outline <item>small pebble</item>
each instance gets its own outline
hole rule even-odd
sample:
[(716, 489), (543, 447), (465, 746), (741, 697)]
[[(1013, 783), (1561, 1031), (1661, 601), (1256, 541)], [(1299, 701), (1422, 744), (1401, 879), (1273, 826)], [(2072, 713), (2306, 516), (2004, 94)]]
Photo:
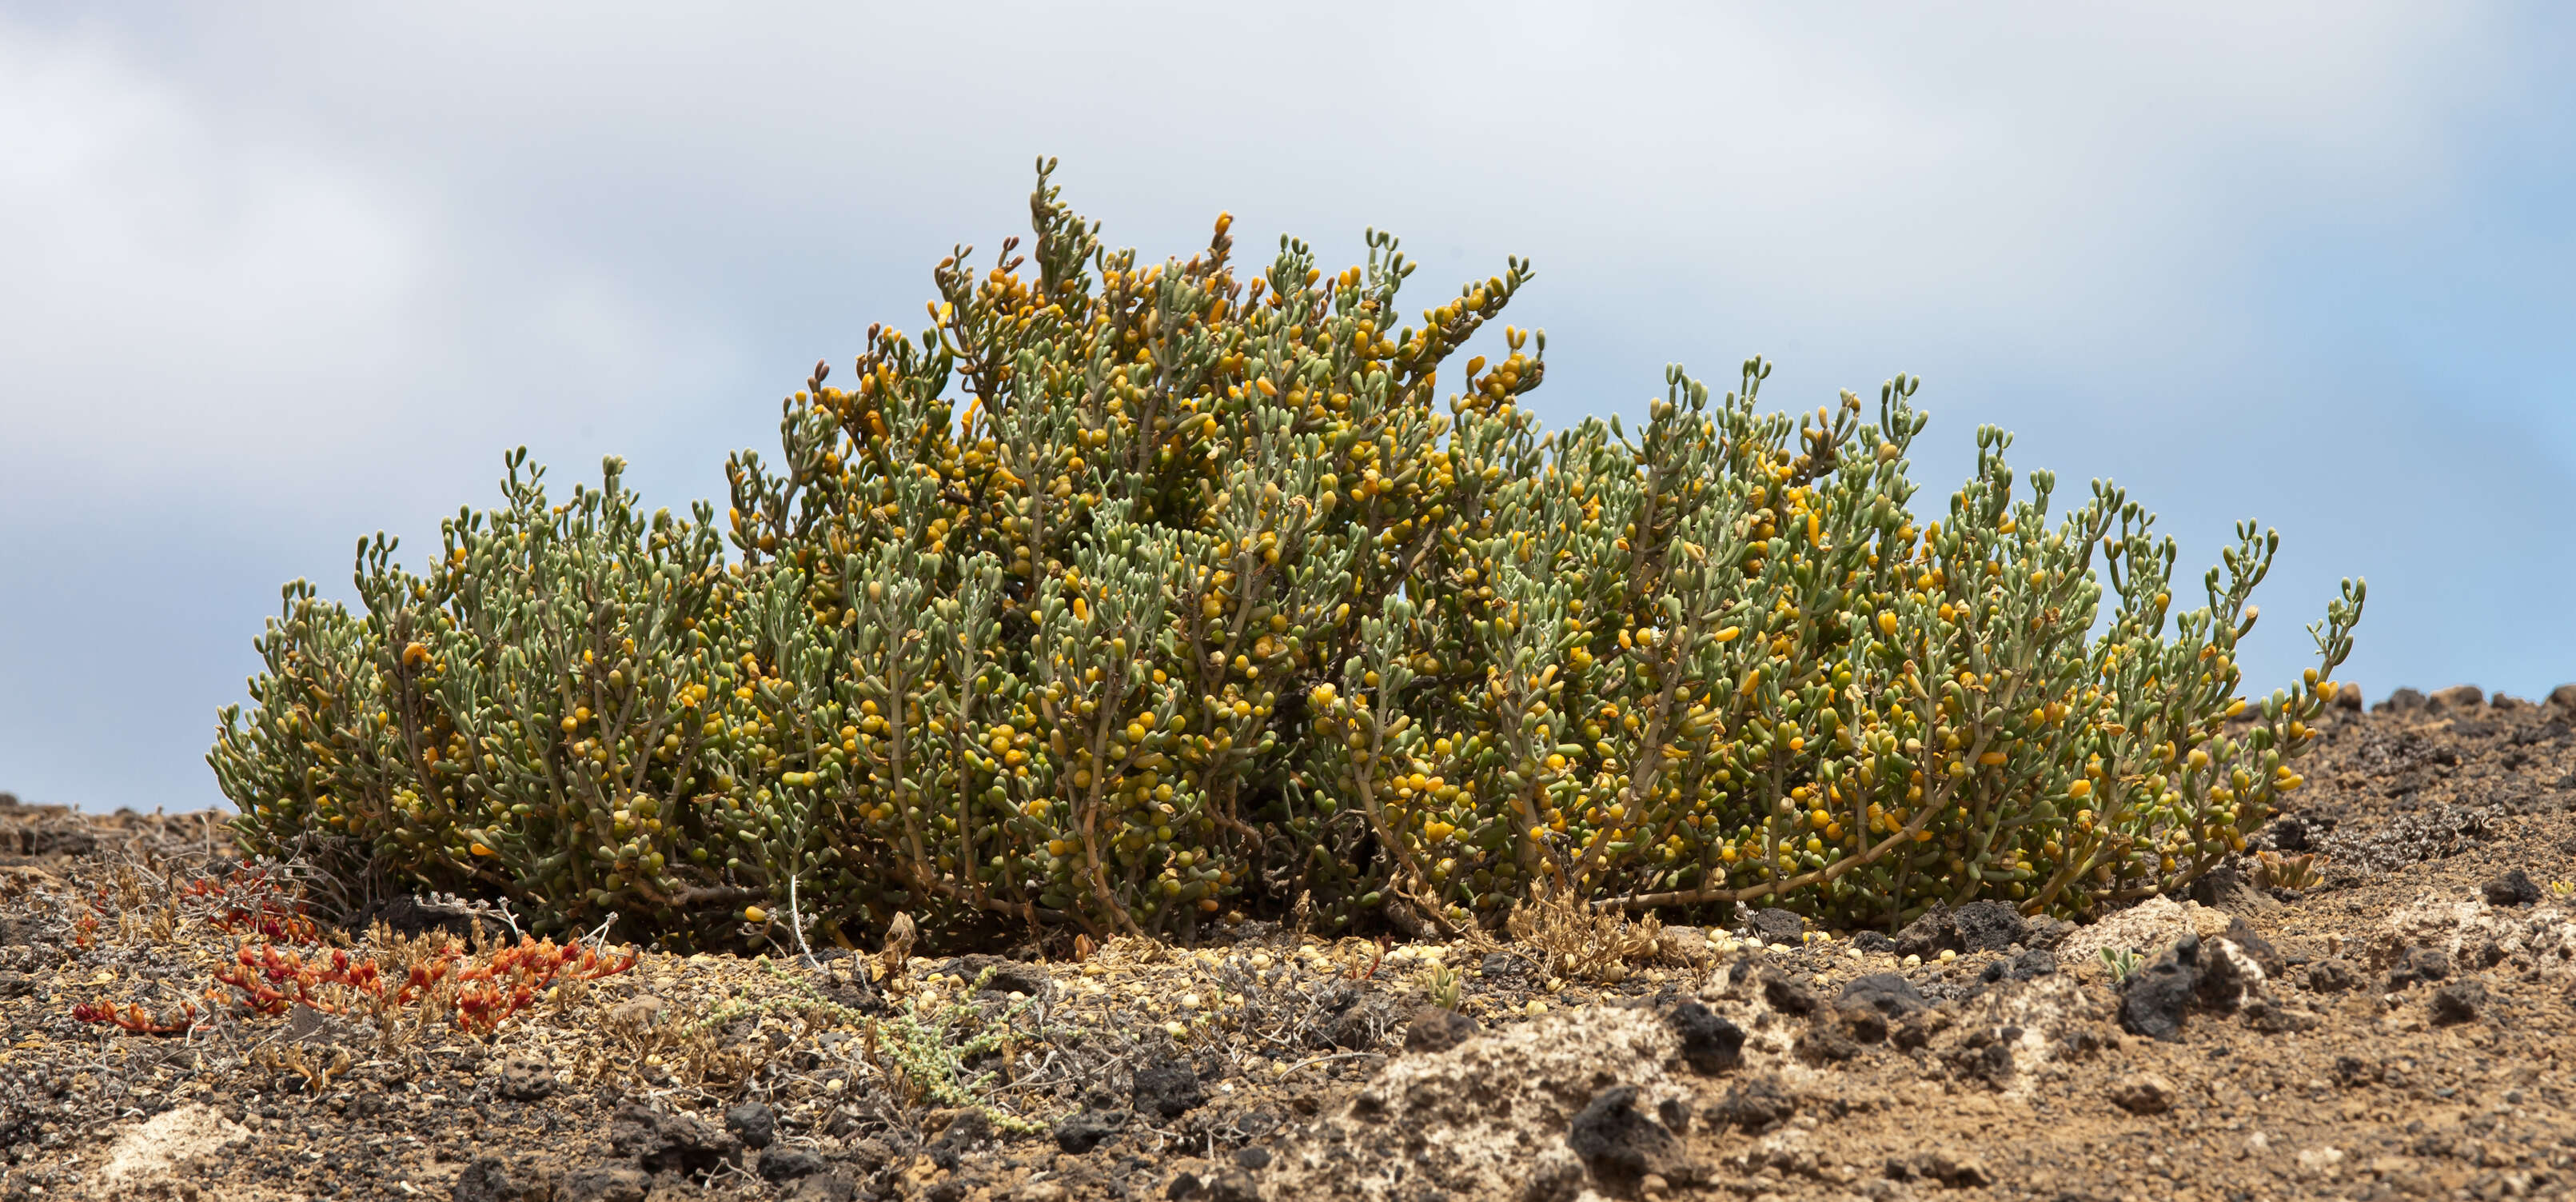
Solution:
[(1943, 949), (1939, 954), (1938, 959), (1944, 963), (1957, 959), (1957, 952), (1949, 949)]
[(1166, 1023), (1164, 1028), (1167, 1035), (1176, 1038), (1184, 1037), (1188, 1029), (1180, 1022), (1174, 1021)]
[(1533, 998), (1527, 1003), (1526, 1014), (1531, 1017), (1537, 1017), (1546, 1013), (1548, 1008), (1545, 1002)]
[(1904, 967), (1910, 968), (1919, 967), (1922, 963), (1922, 959), (1920, 955), (1910, 954), (1903, 958), (1902, 963)]

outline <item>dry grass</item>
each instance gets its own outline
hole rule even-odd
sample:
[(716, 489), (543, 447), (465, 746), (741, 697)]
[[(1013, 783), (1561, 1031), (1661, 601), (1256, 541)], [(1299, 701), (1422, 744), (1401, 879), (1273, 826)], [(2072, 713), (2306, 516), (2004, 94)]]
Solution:
[(1507, 931), (1523, 949), (1538, 952), (1547, 974), (1568, 979), (1615, 983), (1625, 980), (1635, 969), (1656, 959), (1662, 923), (1651, 914), (1633, 920), (1620, 910), (1595, 908), (1574, 898), (1549, 879), (1539, 881), (1528, 900), (1516, 904), (1505, 922)]

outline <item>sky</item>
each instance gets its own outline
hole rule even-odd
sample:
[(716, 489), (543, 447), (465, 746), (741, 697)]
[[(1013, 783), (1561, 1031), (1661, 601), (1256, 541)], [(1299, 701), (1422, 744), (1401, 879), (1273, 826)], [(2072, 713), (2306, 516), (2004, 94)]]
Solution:
[(346, 599), (355, 543), (378, 529), (433, 548), (440, 517), (497, 503), (502, 453), (525, 443), (563, 489), (622, 454), (649, 507), (720, 495), (727, 451), (775, 448), (778, 405), (822, 358), (846, 369), (871, 321), (918, 327), (938, 259), (1025, 230), (1034, 159), (1056, 155), (1067, 200), (1150, 259), (1192, 253), (1224, 210), (1248, 259), (1294, 233), (1334, 262), (1358, 260), (1368, 227), (1402, 235), (1423, 308), (1523, 254), (1539, 273), (1510, 319), (1549, 332), (1543, 420), (1642, 411), (1675, 361), (1724, 389), (1750, 354), (1776, 362), (1765, 400), (1802, 409), (1912, 373), (1931, 419), (1913, 459), (1934, 508), (1967, 473), (1979, 424), (2014, 430), (2013, 465), (2057, 472), (2061, 500), (2113, 478), (2181, 542), (2185, 600), (2242, 518), (2283, 533), (2245, 665), (2249, 687), (2285, 683), (2314, 657), (2306, 631), (2346, 576), (2369, 579), (2369, 607), (2344, 675), (2369, 694), (2466, 682), (2529, 697), (2576, 678), (2576, 378), (2564, 363), (2576, 275), (2576, 9), (2472, 4), (1979, 5), (863, 4), (36, 5), (0, 2), (0, 792), (94, 809), (220, 805), (204, 756), (220, 706), (240, 701), (281, 583), (301, 576)]

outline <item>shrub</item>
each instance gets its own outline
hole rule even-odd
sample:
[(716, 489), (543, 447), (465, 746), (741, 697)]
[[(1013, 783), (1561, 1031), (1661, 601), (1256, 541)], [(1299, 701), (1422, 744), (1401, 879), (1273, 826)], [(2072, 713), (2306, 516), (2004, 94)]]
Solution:
[(1228, 906), (1302, 907), (1327, 928), (1377, 915), (1405, 930), (1495, 923), (1536, 885), (1630, 910), (1761, 900), (1841, 923), (1897, 924), (1932, 902), (2000, 897), (2069, 913), (2177, 888), (2236, 850), (2288, 790), (2364, 602), (2354, 581), (2312, 630), (2323, 662), (2295, 688), (2243, 701), (2233, 657), (2278, 538), (2244, 524), (2197, 609), (2173, 611), (2173, 542), (2110, 484), (2055, 516), (2053, 475), (2014, 476), (2003, 431), (1979, 429), (1976, 473), (1933, 521), (1914, 515), (1906, 452), (1925, 424), (1910, 378), (1801, 416), (1760, 411), (1761, 361), (1721, 398), (1676, 368), (1642, 428), (1597, 419), (1544, 435), (1518, 400), (1544, 379), (1544, 336), (1506, 328), (1500, 361), (1468, 358), (1444, 400), (1441, 373), (1532, 277), (1521, 261), (1404, 324), (1396, 298), (1413, 265), (1373, 230), (1366, 263), (1327, 275), (1306, 245), (1286, 238), (1265, 274), (1237, 278), (1227, 217), (1190, 260), (1143, 265), (1062, 205), (1042, 163), (1029, 257), (1012, 238), (986, 268), (944, 259), (923, 334), (872, 329), (847, 390), (815, 373), (782, 407), (780, 460), (730, 459), (729, 563), (708, 510), (643, 520), (612, 459), (602, 486), (551, 509), (522, 452), (510, 458), (504, 510), (457, 516), (426, 576), (400, 571), (383, 536), (360, 547), (362, 618), (290, 585), (248, 718), (228, 709), (213, 759), (251, 851), (325, 854), (439, 888), (473, 883), (526, 904), (553, 930), (615, 910), (687, 939), (755, 936), (786, 918), (834, 935), (909, 910), (934, 934), (1002, 924), (1182, 935)]

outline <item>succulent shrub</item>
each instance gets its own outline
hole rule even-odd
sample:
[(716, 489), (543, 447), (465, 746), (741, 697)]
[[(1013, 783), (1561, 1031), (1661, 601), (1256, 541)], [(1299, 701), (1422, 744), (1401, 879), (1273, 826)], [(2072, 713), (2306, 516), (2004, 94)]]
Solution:
[(2174, 544), (2108, 483), (2061, 511), (2051, 473), (2014, 474), (2003, 431), (1979, 429), (1977, 471), (1939, 513), (1917, 515), (1907, 452), (1925, 424), (1910, 378), (1802, 415), (1762, 411), (1760, 360), (1723, 396), (1675, 368), (1641, 428), (1598, 419), (1543, 433), (1520, 399), (1544, 380), (1544, 336), (1506, 327), (1497, 359), (1454, 361), (1532, 278), (1522, 261), (1405, 321), (1397, 296), (1414, 265), (1373, 230), (1366, 262), (1332, 274), (1289, 238), (1260, 275), (1238, 275), (1227, 217), (1191, 259), (1144, 264), (1064, 206), (1042, 164), (1030, 242), (974, 267), (964, 246), (939, 265), (923, 333), (873, 328), (846, 389), (822, 365), (782, 407), (779, 457), (733, 456), (728, 514), (644, 520), (616, 474), (555, 508), (515, 455), (502, 509), (447, 522), (443, 558), (421, 577), (396, 569), (382, 536), (360, 548), (361, 617), (290, 585), (247, 716), (229, 709), (213, 758), (249, 849), (336, 848), (348, 863), (441, 887), (478, 883), (564, 925), (615, 911), (689, 939), (760, 933), (783, 919), (837, 937), (903, 910), (941, 934), (1022, 926), (1183, 935), (1206, 916), (1249, 905), (1413, 930), (1493, 923), (1535, 890), (1633, 910), (1761, 900), (1843, 923), (1900, 923), (1932, 902), (2004, 897), (2031, 911), (2074, 912), (2177, 888), (2237, 850), (2289, 789), (2364, 602), (2354, 581), (2312, 630), (2322, 661), (2293, 688), (2244, 699), (2234, 658), (2278, 538), (2246, 524), (2190, 610), (2173, 607)]

